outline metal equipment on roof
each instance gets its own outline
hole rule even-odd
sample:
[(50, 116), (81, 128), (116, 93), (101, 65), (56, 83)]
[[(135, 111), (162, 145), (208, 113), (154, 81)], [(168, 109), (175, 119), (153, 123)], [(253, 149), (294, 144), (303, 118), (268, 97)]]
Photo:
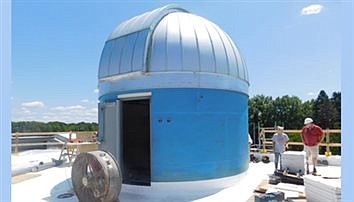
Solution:
[(87, 202), (110, 202), (117, 201), (119, 194), (121, 190), (122, 178), (119, 166), (112, 155), (107, 152), (101, 151), (91, 151), (93, 152), (82, 153), (77, 156), (73, 164), (72, 169), (72, 181), (74, 190), (76, 194), (80, 201)]

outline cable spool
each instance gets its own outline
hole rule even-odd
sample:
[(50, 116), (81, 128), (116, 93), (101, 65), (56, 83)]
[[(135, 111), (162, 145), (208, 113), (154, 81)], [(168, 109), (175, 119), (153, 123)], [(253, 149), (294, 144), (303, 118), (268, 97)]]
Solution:
[(122, 177), (120, 169), (118, 164), (114, 157), (109, 152), (101, 151), (91, 151), (93, 152), (82, 153), (77, 156), (73, 164), (71, 173), (73, 186), (75, 192), (80, 201), (85, 202), (110, 202), (117, 201), (121, 190), (122, 182)]

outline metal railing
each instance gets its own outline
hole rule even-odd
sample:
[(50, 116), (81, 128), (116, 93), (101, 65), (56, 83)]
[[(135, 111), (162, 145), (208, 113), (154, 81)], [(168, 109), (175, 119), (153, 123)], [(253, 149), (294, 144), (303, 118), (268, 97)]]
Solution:
[[(68, 134), (71, 132), (29, 132), (27, 133), (12, 133), (12, 138), (11, 136), (12, 141), (12, 145), (11, 145), (14, 150), (15, 154), (16, 153), (18, 152), (20, 147), (24, 147), (43, 146), (62, 146), (66, 143), (65, 142), (60, 140), (61, 139), (56, 139), (56, 142), (36, 142), (22, 143), (19, 141), (30, 138), (43, 137), (41, 138), (49, 137), (61, 134)], [(97, 142), (96, 140), (96, 136), (97, 132), (95, 131), (80, 131), (76, 132), (72, 131), (72, 134), (76, 134), (76, 139), (80, 140), (84, 142)]]
[[(261, 148), (261, 153), (266, 153), (269, 151), (273, 151), (273, 143), (270, 134), (272, 135), (277, 132), (274, 128), (263, 128), (260, 130)], [(341, 147), (341, 143), (336, 143), (330, 142), (330, 136), (333, 135), (341, 135), (341, 130), (339, 129), (325, 129), (324, 131), (326, 139), (324, 143), (322, 142), (318, 145), (321, 147), (326, 147), (326, 150), (325, 155), (327, 156), (331, 156), (332, 152), (330, 151), (330, 147)], [(290, 134), (289, 133), (301, 135), (301, 130), (284, 130), (284, 133)], [(288, 145), (294, 145), (303, 146), (303, 142), (288, 142)]]

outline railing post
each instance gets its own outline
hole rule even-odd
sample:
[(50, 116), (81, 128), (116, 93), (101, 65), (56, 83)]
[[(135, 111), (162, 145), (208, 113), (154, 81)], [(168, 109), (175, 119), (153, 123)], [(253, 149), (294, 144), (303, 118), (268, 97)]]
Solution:
[(15, 145), (16, 143), (15, 149), (15, 153), (18, 153), (18, 145), (19, 141), (18, 137), (18, 133), (16, 131), (15, 136)]
[(266, 146), (265, 142), (266, 142), (265, 134), (265, 130), (263, 127), (261, 131), (262, 141), (263, 146), (261, 152), (262, 153), (267, 153)]
[(330, 132), (328, 128), (327, 127), (325, 134), (326, 132), (326, 149), (325, 156), (331, 156), (332, 154), (330, 150), (330, 145), (329, 147), (330, 141)]

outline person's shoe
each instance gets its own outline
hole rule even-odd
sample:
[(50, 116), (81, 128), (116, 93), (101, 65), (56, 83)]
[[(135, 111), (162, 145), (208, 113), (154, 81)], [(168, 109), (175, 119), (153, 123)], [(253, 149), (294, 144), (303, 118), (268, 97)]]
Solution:
[(310, 174), (309, 168), (309, 164), (306, 164), (306, 174)]
[(312, 175), (317, 176), (318, 174), (316, 168), (314, 168), (312, 174)]

